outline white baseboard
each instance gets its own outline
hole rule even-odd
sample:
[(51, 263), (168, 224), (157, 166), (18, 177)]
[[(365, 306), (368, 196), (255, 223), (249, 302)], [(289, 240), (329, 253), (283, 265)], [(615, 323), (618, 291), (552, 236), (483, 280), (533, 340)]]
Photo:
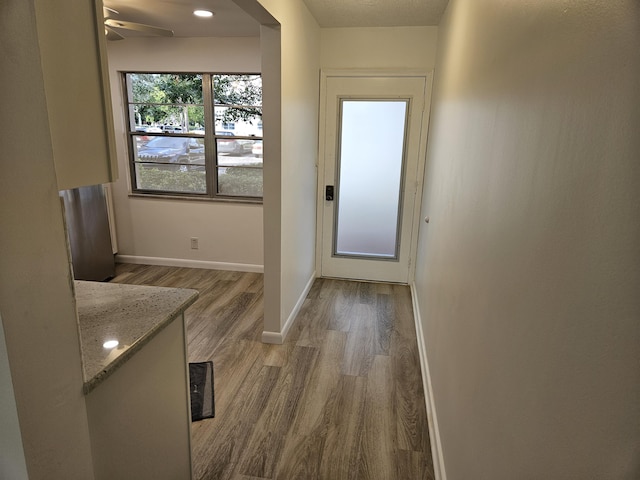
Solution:
[(280, 345), (284, 343), (284, 339), (282, 334), (278, 332), (264, 331), (263, 330), (262, 337), (262, 342), (268, 344), (273, 344)]
[(411, 291), (413, 310), (421, 368), (426, 407), (427, 412), (431, 447), (434, 467), (435, 480), (446, 480), (446, 474), (442, 450), (442, 447), (437, 418), (430, 373), (426, 349), (422, 327), (420, 309), (415, 288), (415, 283), (411, 283), (410, 287)]
[(116, 255), (115, 259), (116, 263), (125, 263), (151, 265), (169, 266), (190, 268), (194, 268), (218, 270), (236, 271), (258, 273), (263, 273), (264, 269), (263, 265), (244, 264), (183, 259), (156, 257), (139, 256), (127, 255)]
[(316, 278), (316, 273), (314, 270), (297, 302), (290, 314), (287, 320), (282, 328), (281, 332), (263, 331), (262, 336), (262, 342), (270, 344), (283, 344), (285, 340), (289, 330), (293, 324)]

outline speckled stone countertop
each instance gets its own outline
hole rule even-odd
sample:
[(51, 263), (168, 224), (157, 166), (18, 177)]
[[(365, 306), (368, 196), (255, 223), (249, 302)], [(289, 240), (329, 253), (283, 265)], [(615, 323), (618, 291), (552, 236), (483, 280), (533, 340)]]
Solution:
[[(75, 281), (75, 286), (83, 364), (84, 382), (83, 390), (86, 395), (125, 362), (137, 351), (194, 302), (199, 295), (196, 290), (82, 281)], [(118, 341), (117, 347), (105, 348), (104, 344), (109, 341)]]

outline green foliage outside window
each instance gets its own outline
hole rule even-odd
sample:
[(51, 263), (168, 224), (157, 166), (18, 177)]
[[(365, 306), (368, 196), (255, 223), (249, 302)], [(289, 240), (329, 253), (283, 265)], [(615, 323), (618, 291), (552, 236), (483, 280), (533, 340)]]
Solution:
[[(181, 117), (182, 112), (176, 109), (176, 105), (182, 105), (188, 110), (186, 126), (204, 126), (204, 116), (202, 86), (203, 78), (201, 74), (185, 74), (131, 73), (129, 74), (136, 122), (148, 125), (157, 124), (185, 124), (185, 118)], [(217, 119), (224, 122), (234, 122), (240, 120), (250, 121), (262, 117), (261, 106), (262, 102), (261, 79), (259, 75), (236, 74), (237, 75), (213, 75), (213, 92), (215, 105), (229, 107), (221, 110), (221, 117)]]
[[(181, 171), (177, 165), (175, 169), (141, 168), (138, 172), (139, 187), (146, 190), (171, 191), (186, 193), (206, 193), (206, 179), (204, 170)], [(244, 196), (261, 197), (263, 192), (263, 186), (262, 169), (235, 167), (227, 167), (224, 173), (218, 176), (219, 191), (225, 195), (234, 196)]]
[(250, 121), (256, 118), (261, 118), (262, 114), (262, 98), (261, 77), (256, 75), (216, 75), (213, 77), (214, 95), (214, 102), (216, 106), (234, 106), (226, 109), (220, 109), (223, 113), (220, 119), (224, 123), (242, 120)]
[(262, 169), (258, 169), (235, 167), (227, 167), (225, 173), (218, 176), (219, 191), (225, 195), (242, 196), (263, 197), (263, 180)]
[(171, 170), (156, 168), (139, 168), (137, 177), (139, 188), (147, 190), (170, 191), (189, 193), (206, 193), (206, 177), (204, 171), (179, 171), (176, 166), (176, 170)]

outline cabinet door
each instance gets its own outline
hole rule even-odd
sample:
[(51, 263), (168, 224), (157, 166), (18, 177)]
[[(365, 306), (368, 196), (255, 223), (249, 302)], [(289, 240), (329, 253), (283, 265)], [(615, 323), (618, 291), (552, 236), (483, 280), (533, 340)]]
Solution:
[(53, 2), (49, 0), (35, 0), (36, 20), (46, 96), (46, 109), (48, 117), (59, 190), (111, 182), (116, 178), (114, 137), (106, 54), (106, 43), (102, 22), (102, 0), (61, 0)]
[(151, 479), (156, 480), (186, 480), (191, 478), (191, 422), (189, 394), (189, 384), (184, 327), (184, 318), (183, 314), (161, 331), (92, 391), (86, 397), (87, 412), (90, 431), (95, 480)]

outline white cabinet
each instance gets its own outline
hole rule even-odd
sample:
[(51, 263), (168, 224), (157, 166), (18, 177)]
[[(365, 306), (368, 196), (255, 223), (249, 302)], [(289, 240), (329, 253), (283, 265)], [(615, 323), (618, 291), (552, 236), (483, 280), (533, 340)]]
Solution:
[(139, 480), (143, 479), (164, 480), (191, 479), (189, 385), (184, 332), (184, 321), (182, 313), (155, 336), (121, 366), (86, 395), (95, 480)]
[(31, 108), (39, 108), (48, 118), (59, 190), (111, 182), (117, 178), (112, 113), (106, 54), (106, 41), (102, 24), (102, 0), (34, 0), (36, 21), (46, 100), (46, 105), (30, 105), (27, 98), (24, 103)]

